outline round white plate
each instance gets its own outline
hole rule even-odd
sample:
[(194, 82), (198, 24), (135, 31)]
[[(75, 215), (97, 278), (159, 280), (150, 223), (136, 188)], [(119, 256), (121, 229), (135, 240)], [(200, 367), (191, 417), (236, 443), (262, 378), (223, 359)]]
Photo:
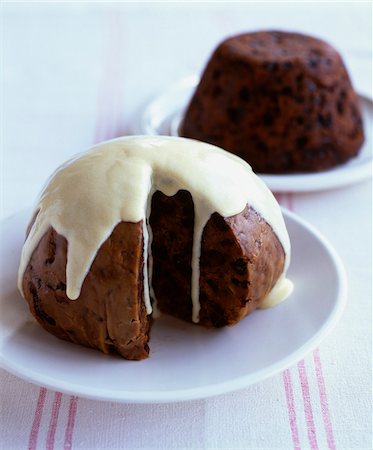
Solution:
[(21, 213), (1, 222), (1, 268), (0, 275), (1, 295), (0, 299), (1, 313), (0, 359), (3, 367), (10, 372), (31, 382), (67, 393), (100, 400), (143, 403), (176, 401), (203, 398), (239, 389), (269, 377), (295, 363), (316, 347), (338, 321), (343, 311), (346, 299), (346, 282), (344, 270), (338, 256), (325, 239), (309, 225), (292, 213), (283, 210), (293, 247), (292, 259), (289, 274), (295, 285), (294, 292), (285, 302), (271, 309), (256, 311), (244, 319), (236, 326), (210, 330), (167, 317), (156, 320), (151, 332), (150, 357), (142, 361), (127, 361), (119, 357), (105, 355), (97, 351), (59, 340), (46, 332), (34, 321), (16, 287), (16, 275), (25, 226), (31, 211)]
[[(365, 136), (365, 141), (359, 155), (348, 162), (335, 168), (318, 173), (306, 174), (273, 175), (269, 174), (258, 174), (273, 192), (303, 192), (330, 189), (344, 186), (364, 180), (372, 175), (373, 145), (372, 129), (373, 117), (373, 103), (368, 97), (360, 96), (363, 117)], [(163, 135), (177, 135), (186, 108), (199, 80), (197, 76), (190, 76), (173, 85), (165, 92), (150, 103), (144, 110), (139, 120), (136, 133), (140, 134)]]

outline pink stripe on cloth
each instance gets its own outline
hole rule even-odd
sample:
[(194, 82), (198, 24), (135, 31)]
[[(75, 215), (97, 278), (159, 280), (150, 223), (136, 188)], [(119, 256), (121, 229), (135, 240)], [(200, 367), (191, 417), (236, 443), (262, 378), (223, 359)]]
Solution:
[(288, 193), (284, 193), (281, 199), (282, 199), (282, 201), (286, 203), (286, 207), (291, 211), (294, 211), (294, 209), (293, 194), (289, 192)]
[(46, 447), (47, 450), (53, 450), (54, 448), (54, 443), (56, 430), (60, 407), (61, 405), (62, 394), (60, 392), (56, 392), (54, 397), (54, 401), (52, 409), (49, 427), (47, 436)]
[(70, 450), (72, 447), (72, 438), (75, 424), (75, 420), (77, 411), (77, 407), (78, 397), (76, 396), (71, 396), (70, 399), (69, 412), (68, 416), (68, 420), (65, 433), (64, 446), (64, 450)]
[(288, 413), (290, 426), (294, 448), (296, 450), (301, 450), (300, 444), (298, 430), (296, 415), (294, 404), (294, 400), (293, 389), (291, 378), (291, 374), (289, 369), (286, 369), (283, 373), (283, 380), (284, 384), (287, 403)]
[(94, 144), (117, 137), (121, 134), (121, 104), (123, 89), (123, 82), (122, 75), (118, 67), (118, 60), (123, 50), (123, 40), (121, 36), (122, 31), (122, 27), (117, 13), (112, 13), (107, 18), (107, 22), (105, 28), (105, 33), (106, 37), (104, 49), (103, 62), (102, 66), (104, 68), (100, 82), (97, 105), (98, 109), (98, 113), (94, 137)]
[(325, 385), (323, 374), (321, 361), (318, 347), (313, 354), (316, 376), (318, 384), (319, 394), (323, 420), (327, 441), (328, 447), (330, 450), (334, 450), (336, 449), (333, 432), (330, 416), (328, 402)]
[(282, 204), (283, 202), (283, 195), (282, 193), (272, 192), (275, 198), (279, 204)]
[[(298, 369), (301, 386), (306, 421), (308, 438), (310, 443), (311, 449), (314, 450), (318, 449), (315, 426), (314, 422), (311, 402), (310, 397), (309, 384), (304, 360), (301, 360), (298, 364)], [(293, 193), (286, 193), (281, 199), (282, 201), (286, 201), (288, 209), (291, 211), (294, 211)], [(292, 428), (291, 415), (291, 410), (289, 407), (289, 401), (288, 406), (290, 425)], [(293, 441), (295, 446), (294, 438), (293, 436)], [(299, 438), (298, 440), (298, 446), (299, 444)]]
[(29, 438), (28, 449), (32, 450), (36, 449), (37, 442), (43, 410), (45, 403), (46, 396), (47, 392), (47, 388), (40, 388), (36, 407), (33, 421)]
[(110, 89), (112, 85), (111, 75), (112, 73), (112, 68), (109, 63), (112, 59), (112, 50), (113, 44), (111, 36), (112, 36), (112, 23), (111, 16), (106, 17), (104, 34), (105, 38), (104, 42), (102, 60), (102, 67), (103, 69), (99, 83), (97, 99), (97, 112), (95, 128), (93, 142), (96, 144), (104, 140), (109, 139), (110, 135), (108, 130), (111, 120), (109, 116), (112, 111), (111, 105), (108, 104), (108, 96), (110, 99)]
[[(286, 398), (287, 403), (288, 415), (293, 444), (294, 446), (294, 450), (300, 450), (301, 448), (299, 439), (299, 435), (296, 414), (294, 403), (294, 391), (292, 382), (291, 377), (290, 369), (286, 369), (283, 373), (283, 380)], [(275, 196), (278, 202), (283, 205), (288, 198), (287, 194), (277, 193), (276, 192)]]
[(312, 450), (318, 449), (318, 445), (316, 435), (315, 425), (313, 415), (308, 381), (304, 359), (298, 363), (298, 369), (303, 399), (305, 416), (307, 428), (307, 432), (310, 445)]
[[(298, 363), (298, 369), (301, 386), (307, 428), (307, 432), (310, 445), (312, 450), (318, 449), (318, 445), (317, 441), (315, 425), (314, 421), (312, 408), (310, 396), (308, 376), (306, 371), (304, 359)], [(294, 201), (292, 193), (287, 193), (286, 197), (288, 209), (291, 211), (294, 211)]]
[(108, 83), (112, 90), (110, 92), (110, 110), (111, 114), (109, 126), (106, 132), (106, 139), (110, 139), (118, 137), (122, 135), (122, 128), (124, 116), (122, 118), (123, 110), (123, 93), (125, 82), (125, 72), (122, 71), (121, 58), (125, 50), (126, 41), (123, 37), (123, 32), (126, 28), (122, 22), (122, 16), (116, 12), (110, 15), (110, 34), (109, 38), (110, 44), (110, 49), (108, 69), (110, 71)]

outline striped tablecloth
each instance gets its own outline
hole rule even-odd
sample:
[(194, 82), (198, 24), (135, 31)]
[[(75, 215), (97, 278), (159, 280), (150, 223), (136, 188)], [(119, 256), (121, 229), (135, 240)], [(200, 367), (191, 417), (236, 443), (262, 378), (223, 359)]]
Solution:
[[(297, 3), (147, 4), (70, 4), (42, 3), (15, 4), (4, 2), (2, 9), (3, 52), (2, 84), (3, 88), (2, 155), (3, 200), (1, 218), (32, 204), (44, 181), (57, 165), (93, 143), (132, 132), (138, 114), (151, 97), (186, 75), (200, 72), (213, 47), (227, 35), (243, 31), (265, 28), (291, 29), (313, 34), (326, 39), (341, 50), (358, 90), (371, 95), (372, 65), (372, 7), (370, 3), (301, 4)], [(307, 194), (278, 194), (279, 201), (317, 227), (333, 244), (345, 264), (349, 280), (349, 299), (346, 311), (340, 323), (330, 336), (310, 355), (282, 373), (246, 389), (204, 400), (153, 405), (100, 402), (63, 394), (30, 384), (1, 369), (1, 448), (5, 450), (20, 449), (261, 449), (370, 449), (372, 445), (371, 422), (371, 310), (372, 284), (371, 227), (371, 182), (367, 181), (347, 188)]]

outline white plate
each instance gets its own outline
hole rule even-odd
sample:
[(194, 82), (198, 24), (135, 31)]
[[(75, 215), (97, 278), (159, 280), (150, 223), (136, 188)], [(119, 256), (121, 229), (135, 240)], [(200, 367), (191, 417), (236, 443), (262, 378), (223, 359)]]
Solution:
[[(373, 147), (372, 143), (373, 103), (368, 97), (360, 96), (363, 117), (365, 136), (365, 142), (358, 156), (340, 166), (320, 173), (279, 175), (258, 174), (273, 192), (302, 192), (323, 190), (340, 187), (359, 182), (372, 176)], [(150, 103), (144, 110), (136, 130), (137, 134), (166, 135), (177, 135), (186, 108), (198, 82), (198, 76), (190, 76), (173, 85), (165, 92)]]
[(19, 256), (24, 234), (25, 225), (30, 216), (30, 211), (21, 213), (1, 222), (1, 269), (0, 273), (1, 297), (1, 316), (0, 359), (3, 367), (10, 372), (31, 382), (64, 392), (94, 399), (127, 402), (167, 402), (203, 398), (239, 389), (267, 378), (295, 363), (316, 347), (339, 320), (346, 301), (346, 282), (344, 270), (338, 256), (324, 238), (308, 224), (290, 212), (283, 210), (293, 247), (292, 261), (288, 276), (295, 282), (295, 289), (290, 298), (275, 308), (256, 311), (235, 326), (216, 330), (209, 330), (166, 317), (156, 321), (151, 332), (150, 357), (141, 362), (127, 361), (119, 357), (108, 356), (97, 351), (59, 340), (46, 332), (32, 319), (25, 302), (16, 289), (16, 276)]

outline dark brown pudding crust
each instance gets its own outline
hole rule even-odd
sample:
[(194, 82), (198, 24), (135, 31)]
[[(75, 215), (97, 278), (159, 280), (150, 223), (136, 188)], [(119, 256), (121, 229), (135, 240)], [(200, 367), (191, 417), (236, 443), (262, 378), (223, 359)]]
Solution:
[(242, 34), (228, 39), (218, 46), (210, 59), (186, 112), (180, 135), (217, 145), (245, 159), (257, 173), (271, 173), (311, 172), (324, 170), (344, 162), (357, 155), (364, 140), (362, 121), (358, 98), (352, 87), (347, 71), (338, 52), (325, 42), (302, 34), (273, 31)]
[[(143, 297), (143, 240), (142, 223), (121, 222), (117, 225), (108, 239), (100, 248), (82, 287), (80, 297), (73, 301), (66, 297), (66, 266), (67, 240), (52, 229), (42, 238), (26, 269), (23, 280), (23, 290), (31, 311), (43, 328), (60, 338), (98, 349), (106, 353), (116, 352), (128, 359), (142, 359), (147, 357), (151, 319), (146, 314)], [(200, 287), (200, 326), (217, 327), (234, 324), (255, 309), (273, 286), (282, 272), (285, 258), (282, 246), (272, 229), (256, 211), (247, 206), (243, 212), (228, 219), (214, 213), (205, 227), (202, 240)], [(192, 308), (190, 293), (191, 261), (194, 220), (193, 202), (189, 192), (179, 191), (174, 197), (168, 197), (157, 191), (153, 196), (150, 222), (154, 236), (152, 249), (154, 263), (153, 284), (159, 310), (191, 322)]]
[(24, 295), (29, 304), (31, 312), (45, 329), (59, 338), (98, 349), (105, 353), (117, 352), (127, 359), (143, 359), (149, 354), (148, 343), (149, 320), (146, 314), (143, 298), (143, 285), (142, 281), (143, 265), (142, 248), (143, 244), (141, 223), (121, 223), (116, 226), (108, 240), (100, 248), (81, 289), (80, 297), (76, 300), (70, 300), (66, 295), (66, 274), (67, 240), (50, 228), (40, 242), (32, 257), (24, 275), (23, 284)]

